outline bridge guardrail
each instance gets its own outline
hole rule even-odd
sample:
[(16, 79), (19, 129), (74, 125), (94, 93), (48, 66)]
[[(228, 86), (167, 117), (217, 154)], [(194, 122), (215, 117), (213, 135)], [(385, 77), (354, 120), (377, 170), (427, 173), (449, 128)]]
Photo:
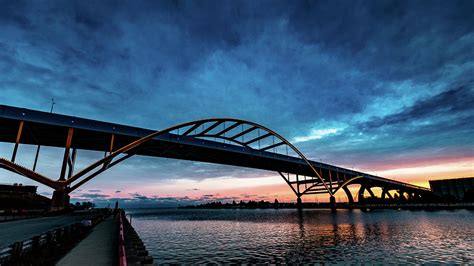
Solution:
[(81, 223), (75, 223), (38, 235), (23, 241), (19, 241), (7, 246), (0, 249), (0, 265), (4, 265), (21, 258), (47, 245), (52, 245), (84, 229)]
[(119, 214), (119, 240), (118, 238), (119, 243), (118, 247), (119, 249), (119, 253), (118, 251), (119, 257), (119, 265), (122, 266), (127, 266), (127, 260), (125, 248), (124, 232), (123, 221), (123, 216), (122, 218), (123, 211), (120, 211)]

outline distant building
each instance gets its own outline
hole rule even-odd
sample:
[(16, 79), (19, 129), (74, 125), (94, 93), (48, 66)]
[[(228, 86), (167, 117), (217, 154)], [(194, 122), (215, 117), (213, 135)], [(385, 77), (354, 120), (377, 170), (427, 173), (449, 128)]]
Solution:
[(46, 209), (49, 205), (50, 201), (51, 200), (47, 198), (36, 193), (37, 189), (37, 186), (24, 186), (21, 184), (16, 184), (16, 183), (12, 185), (0, 184), (0, 210), (19, 210)]
[(474, 193), (474, 177), (467, 177), (465, 178), (448, 179), (438, 180), (430, 180), (429, 183), (432, 191), (439, 196), (456, 198), (456, 200), (467, 201), (473, 201)]

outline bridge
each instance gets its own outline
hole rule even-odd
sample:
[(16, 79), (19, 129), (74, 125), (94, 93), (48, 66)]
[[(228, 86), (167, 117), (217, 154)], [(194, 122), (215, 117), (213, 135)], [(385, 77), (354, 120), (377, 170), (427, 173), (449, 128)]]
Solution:
[[(0, 142), (13, 143), (11, 158), (0, 158), (0, 167), (31, 179), (54, 189), (52, 204), (53, 209), (65, 208), (69, 202), (68, 194), (108, 169), (135, 155), (170, 158), (260, 169), (277, 172), (295, 194), (298, 204), (301, 204), (301, 197), (313, 194), (328, 194), (331, 202), (335, 207), (335, 193), (342, 189), (346, 194), (350, 204), (354, 203), (354, 198), (347, 186), (353, 184), (359, 184), (358, 198), (359, 202), (364, 201), (364, 192), (368, 191), (370, 198), (377, 198), (371, 188), (378, 187), (382, 189), (381, 199), (400, 198), (417, 201), (432, 198), (432, 192), (426, 188), (337, 166), (310, 160), (284, 137), (264, 126), (253, 122), (230, 118), (216, 118), (193, 121), (172, 126), (158, 131), (88, 119), (8, 106), (0, 104)], [(60, 172), (57, 177), (46, 176), (35, 171), (42, 146), (65, 148)], [(77, 150), (103, 151), (105, 156), (79, 171), (74, 168)], [(16, 162), (16, 155), (21, 144), (37, 145), (33, 166), (29, 168)]]

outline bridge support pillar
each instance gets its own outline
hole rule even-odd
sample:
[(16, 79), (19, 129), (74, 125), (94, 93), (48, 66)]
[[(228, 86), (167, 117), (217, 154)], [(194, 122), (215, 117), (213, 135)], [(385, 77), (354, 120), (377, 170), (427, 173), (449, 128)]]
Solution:
[(50, 211), (54, 211), (63, 210), (69, 207), (69, 203), (70, 199), (69, 195), (67, 194), (65, 190), (55, 190), (53, 193), (52, 199), (51, 202)]
[(335, 211), (337, 207), (336, 204), (336, 200), (334, 196), (330, 196), (330, 207), (332, 211)]
[(302, 203), (301, 196), (299, 196), (298, 195), (296, 204), (298, 209), (302, 209)]

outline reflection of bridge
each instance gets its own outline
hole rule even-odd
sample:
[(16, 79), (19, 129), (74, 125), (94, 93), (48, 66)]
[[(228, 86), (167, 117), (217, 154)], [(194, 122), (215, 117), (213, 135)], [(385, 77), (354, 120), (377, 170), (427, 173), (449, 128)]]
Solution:
[[(358, 193), (359, 201), (363, 199), (366, 189), (373, 199), (375, 196), (371, 189), (379, 186), (382, 190), (382, 199), (394, 197), (392, 190), (397, 191), (396, 197), (408, 199), (422, 199), (431, 196), (431, 191), (425, 188), (327, 164), (308, 160), (298, 149), (277, 133), (256, 123), (235, 119), (210, 119), (194, 121), (171, 127), (160, 131), (156, 131), (92, 120), (13, 107), (0, 105), (0, 141), (14, 143), (11, 160), (0, 158), (0, 167), (20, 174), (54, 189), (53, 204), (57, 207), (61, 207), (68, 203), (68, 194), (99, 174), (133, 155), (140, 155), (171, 158), (263, 169), (278, 172), (294, 192), (299, 203), (303, 195), (316, 194), (329, 194), (332, 203), (335, 202), (334, 194), (341, 189), (345, 191), (350, 203), (354, 202), (353, 197), (347, 186), (353, 184), (359, 184), (360, 188)], [(41, 145), (65, 148), (59, 179), (55, 180), (35, 172)], [(75, 173), (74, 165), (77, 149), (104, 151), (104, 157), (82, 170)], [(38, 145), (32, 169), (16, 164), (15, 159), (20, 144)]]

